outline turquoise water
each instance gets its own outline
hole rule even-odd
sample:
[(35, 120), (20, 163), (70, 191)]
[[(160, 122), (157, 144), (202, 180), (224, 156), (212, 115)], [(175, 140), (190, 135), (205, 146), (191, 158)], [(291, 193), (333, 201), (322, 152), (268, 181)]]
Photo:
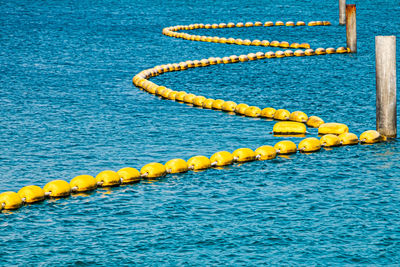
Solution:
[[(133, 87), (130, 79), (141, 70), (165, 63), (270, 50), (270, 48), (248, 47), (179, 40), (161, 35), (161, 28), (177, 24), (290, 20), (330, 20), (333, 27), (223, 29), (196, 31), (207, 34), (240, 38), (309, 42), (312, 47), (345, 46), (345, 28), (337, 26), (338, 14), (337, 1), (231, 1), (227, 2), (201, 1), (137, 1), (66, 2), (22, 1), (1, 2), (0, 97), (0, 191), (17, 190), (28, 184), (44, 185), (54, 179), (70, 179), (79, 174), (95, 174), (106, 169), (116, 170), (128, 166), (138, 168), (152, 161), (164, 162), (177, 156), (186, 159), (196, 155), (210, 156), (218, 150), (232, 151), (240, 147), (256, 148), (265, 144), (273, 145), (281, 139), (270, 135), (274, 122), (229, 115), (221, 112), (200, 109), (155, 97)], [(116, 264), (161, 265), (248, 265), (271, 264), (296, 265), (330, 265), (353, 264), (383, 265), (400, 263), (400, 144), (396, 141), (373, 145), (335, 148), (308, 155), (297, 154), (289, 157), (178, 175), (172, 175), (153, 183), (142, 183), (36, 204), (0, 215), (0, 265), (32, 265), (103, 265)], [(260, 106), (300, 110), (330, 121), (347, 123), (356, 135), (375, 127), (375, 92), (374, 35), (400, 35), (399, 4), (394, 1), (360, 1), (357, 5), (359, 54), (339, 55), (254, 61), (238, 64), (218, 65), (165, 74), (151, 80), (178, 90)], [(298, 144), (302, 139), (288, 138)]]

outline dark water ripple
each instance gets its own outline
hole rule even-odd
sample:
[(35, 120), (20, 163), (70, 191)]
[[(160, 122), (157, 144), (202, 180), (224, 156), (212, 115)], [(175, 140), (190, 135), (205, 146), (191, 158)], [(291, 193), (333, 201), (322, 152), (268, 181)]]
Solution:
[[(202, 30), (202, 34), (289, 41), (308, 42), (314, 47), (343, 46), (346, 42), (344, 28), (337, 26), (337, 1), (271, 1), (263, 3), (252, 1), (135, 2), (129, 1), (67, 2), (13, 1), (0, 4), (0, 63), (1, 67), (0, 110), (0, 191), (18, 189), (31, 183), (42, 186), (52, 179), (69, 179), (83, 173), (95, 175), (102, 170), (130, 166), (138, 168), (151, 161), (163, 162), (176, 157), (188, 158), (200, 154), (208, 156), (219, 150), (231, 151), (240, 147), (256, 148), (264, 144), (273, 144), (282, 139), (269, 135), (274, 122), (228, 115), (159, 99), (131, 86), (132, 76), (142, 70), (159, 64), (258, 51), (263, 48), (233, 46), (177, 40), (160, 35), (163, 27), (180, 24), (278, 20), (331, 20), (335, 26), (322, 28), (269, 28)], [(108, 265), (112, 264), (163, 265), (253, 265), (267, 264), (294, 265), (395, 265), (400, 263), (400, 187), (399, 142), (393, 142), (368, 146), (343, 147), (308, 155), (296, 155), (201, 172), (173, 175), (155, 182), (146, 182), (28, 206), (1, 215), (0, 255), (1, 265)], [(392, 1), (368, 1), (357, 3), (359, 50), (358, 55), (333, 55), (260, 61), (192, 69), (184, 72), (164, 74), (152, 80), (178, 90), (257, 105), (298, 110), (323, 117), (327, 121), (345, 122), (356, 135), (375, 127), (375, 104), (374, 35), (399, 35), (399, 5)]]

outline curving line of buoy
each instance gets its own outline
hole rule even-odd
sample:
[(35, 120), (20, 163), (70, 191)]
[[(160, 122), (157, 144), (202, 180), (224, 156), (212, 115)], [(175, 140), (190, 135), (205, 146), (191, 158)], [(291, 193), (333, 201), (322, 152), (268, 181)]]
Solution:
[[(129, 167), (122, 168), (116, 172), (111, 170), (102, 171), (94, 177), (90, 175), (78, 175), (68, 182), (64, 180), (55, 180), (48, 183), (42, 188), (34, 185), (25, 186), (17, 192), (4, 192), (0, 194), (0, 210), (15, 210), (26, 204), (40, 202), (48, 198), (56, 198), (67, 197), (73, 194), (95, 190), (102, 187), (110, 187), (139, 182), (144, 179), (155, 179), (170, 174), (183, 173), (189, 171), (197, 171), (239, 163), (274, 159), (278, 155), (284, 155), (293, 154), (298, 152), (307, 153), (317, 152), (323, 147), (332, 147), (348, 145), (365, 144), (371, 144), (387, 140), (374, 130), (368, 130), (361, 134), (359, 139), (355, 134), (350, 133), (347, 125), (339, 123), (326, 123), (320, 118), (316, 116), (307, 116), (304, 112), (298, 111), (291, 112), (285, 109), (277, 109), (270, 107), (261, 108), (243, 103), (237, 103), (220, 99), (214, 99), (196, 95), (182, 91), (177, 91), (155, 84), (147, 79), (168, 72), (185, 70), (189, 68), (202, 67), (218, 64), (227, 64), (254, 60), (300, 56), (309, 56), (340, 53), (350, 53), (349, 49), (344, 47), (311, 49), (308, 43), (290, 43), (283, 41), (278, 41), (239, 39), (211, 36), (191, 35), (180, 31), (184, 30), (244, 27), (258, 27), (285, 26), (289, 27), (306, 26), (306, 22), (300, 21), (296, 22), (268, 21), (264, 23), (260, 22), (179, 25), (165, 28), (161, 31), (164, 35), (187, 40), (253, 46), (289, 48), (298, 49), (294, 51), (290, 50), (251, 53), (246, 55), (233, 55), (225, 57), (211, 57), (207, 59), (195, 60), (156, 66), (142, 71), (133, 77), (133, 84), (151, 94), (157, 95), (165, 99), (191, 104), (200, 108), (218, 110), (248, 117), (256, 117), (279, 121), (273, 126), (273, 133), (279, 135), (306, 135), (307, 127), (318, 128), (319, 139), (312, 137), (304, 138), (297, 147), (294, 142), (286, 140), (278, 142), (274, 146), (264, 145), (254, 150), (247, 148), (239, 148), (231, 153), (227, 151), (220, 151), (213, 154), (210, 158), (201, 155), (195, 156), (186, 161), (178, 158), (170, 160), (164, 164), (153, 162), (145, 165), (139, 170)], [(332, 24), (327, 21), (310, 21), (307, 26), (328, 26)]]

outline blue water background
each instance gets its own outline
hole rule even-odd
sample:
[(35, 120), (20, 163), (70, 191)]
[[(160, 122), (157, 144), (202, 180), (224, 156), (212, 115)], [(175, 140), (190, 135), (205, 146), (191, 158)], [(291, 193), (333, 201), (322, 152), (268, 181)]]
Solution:
[[(128, 166), (138, 168), (151, 161), (163, 162), (176, 157), (187, 159), (195, 155), (211, 156), (215, 151), (249, 147), (253, 149), (265, 144), (272, 145), (282, 139), (270, 135), (274, 122), (231, 115), (159, 99), (132, 86), (131, 78), (141, 70), (161, 64), (219, 56), (237, 55), (273, 49), (185, 41), (160, 35), (163, 27), (183, 24), (283, 20), (330, 20), (334, 26), (295, 28), (288, 27), (199, 30), (193, 32), (237, 38), (262, 39), (310, 43), (313, 48), (345, 46), (345, 27), (338, 25), (338, 1), (174, 1), (21, 1), (0, 1), (0, 191), (17, 190), (30, 183), (42, 186), (54, 179), (70, 179), (79, 174), (95, 174), (106, 169), (116, 170)], [(289, 157), (172, 176), (153, 183), (141, 183), (28, 206), (0, 215), (0, 264), (93, 265), (126, 264), (155, 265), (244, 265), (277, 264), (291, 265), (400, 264), (400, 146), (397, 141), (367, 146), (342, 147), (307, 155), (297, 154)], [(326, 121), (346, 123), (356, 135), (375, 127), (375, 70), (374, 35), (399, 35), (400, 25), (398, 1), (357, 1), (358, 54), (296, 58), (268, 59), (237, 64), (219, 65), (165, 74), (151, 80), (177, 90), (261, 106), (299, 110), (322, 117)], [(298, 143), (300, 138), (288, 138)], [(397, 67), (400, 54), (397, 48)]]

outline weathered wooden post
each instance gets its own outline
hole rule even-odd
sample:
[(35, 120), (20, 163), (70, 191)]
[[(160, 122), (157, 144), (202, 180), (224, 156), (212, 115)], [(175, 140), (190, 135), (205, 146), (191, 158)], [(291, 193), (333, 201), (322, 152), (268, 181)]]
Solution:
[(350, 48), (352, 54), (357, 52), (357, 40), (356, 19), (356, 5), (352, 4), (350, 5), (346, 5), (346, 29), (347, 47)]
[(339, 25), (345, 25), (346, 21), (346, 0), (339, 0)]
[(375, 39), (376, 65), (376, 126), (377, 130), (380, 134), (389, 138), (396, 138), (397, 134), (396, 88), (396, 36), (376, 36)]

